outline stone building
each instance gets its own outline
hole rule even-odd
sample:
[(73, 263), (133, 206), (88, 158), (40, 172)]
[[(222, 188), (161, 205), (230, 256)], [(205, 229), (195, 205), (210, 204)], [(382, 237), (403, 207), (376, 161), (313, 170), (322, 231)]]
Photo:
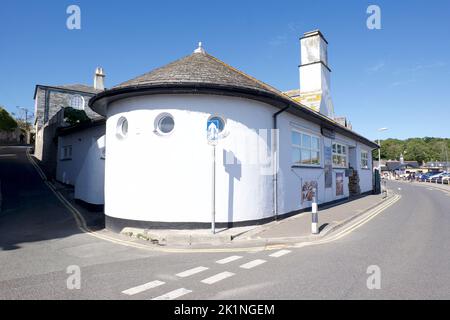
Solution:
[(43, 166), (47, 169), (47, 173), (54, 177), (56, 166), (57, 145), (56, 134), (57, 129), (68, 125), (65, 120), (64, 109), (68, 107), (78, 110), (83, 110), (93, 122), (103, 118), (91, 109), (88, 105), (91, 98), (105, 89), (104, 84), (104, 80), (105, 76), (102, 68), (97, 68), (95, 72), (94, 81), (94, 86), (89, 86), (81, 84), (61, 85), (36, 85), (34, 94), (35, 106), (34, 112), (35, 116), (34, 126), (36, 134), (34, 156), (42, 162)]

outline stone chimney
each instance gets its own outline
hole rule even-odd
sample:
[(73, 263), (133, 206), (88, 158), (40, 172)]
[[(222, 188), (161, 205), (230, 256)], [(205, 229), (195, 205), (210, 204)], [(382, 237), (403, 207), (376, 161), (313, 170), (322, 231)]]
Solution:
[(328, 43), (322, 34), (318, 29), (310, 32), (306, 32), (300, 39), (301, 53), (301, 63), (299, 67), (300, 77), (300, 94), (297, 100), (304, 105), (334, 120), (334, 109), (330, 92), (330, 75), (331, 71), (328, 65), (328, 53), (327, 55)]
[(94, 88), (98, 90), (105, 90), (104, 80), (105, 76), (104, 71), (103, 73), (103, 68), (99, 67), (97, 67), (95, 71), (94, 82)]

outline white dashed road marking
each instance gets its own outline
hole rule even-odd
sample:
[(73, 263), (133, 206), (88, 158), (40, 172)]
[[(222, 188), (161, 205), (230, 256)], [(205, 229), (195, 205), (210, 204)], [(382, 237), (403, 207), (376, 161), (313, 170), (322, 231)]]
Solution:
[(272, 254), (270, 254), (270, 258), (271, 257), (277, 258), (285, 255), (291, 253), (291, 251), (289, 250), (281, 250), (279, 251), (278, 251)]
[(257, 259), (247, 263), (240, 266), (240, 268), (246, 269), (250, 269), (262, 264), (266, 262), (266, 261), (261, 259)]
[(195, 274), (202, 272), (206, 270), (208, 270), (208, 268), (206, 267), (200, 266), (202, 267), (199, 267), (184, 271), (180, 273), (176, 274), (176, 276), (181, 277), (181, 278), (188, 277)]
[(235, 275), (234, 273), (228, 272), (223, 272), (218, 274), (203, 280), (200, 282), (207, 284), (213, 284), (220, 281)]
[(221, 264), (225, 264), (238, 260), (242, 258), (242, 256), (230, 256), (230, 257), (220, 260), (216, 261), (216, 263)]
[(166, 283), (161, 281), (156, 280), (158, 281), (154, 281), (138, 286), (122, 291), (123, 294), (130, 295), (134, 295), (141, 292), (160, 286)]
[(165, 294), (157, 297), (151, 300), (173, 300), (177, 298), (192, 292), (192, 290), (188, 290), (184, 288), (180, 288), (180, 289), (175, 290)]

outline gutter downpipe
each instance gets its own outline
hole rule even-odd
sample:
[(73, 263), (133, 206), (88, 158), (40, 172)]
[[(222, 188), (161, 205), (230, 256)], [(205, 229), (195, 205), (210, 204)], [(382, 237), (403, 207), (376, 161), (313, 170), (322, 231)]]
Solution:
[(274, 131), (273, 140), (273, 150), (272, 154), (274, 155), (273, 178), (273, 216), (275, 217), (275, 221), (278, 221), (278, 156), (279, 158), (278, 149), (278, 130), (277, 117), (282, 113), (289, 109), (291, 106), (289, 105), (273, 114), (273, 127)]

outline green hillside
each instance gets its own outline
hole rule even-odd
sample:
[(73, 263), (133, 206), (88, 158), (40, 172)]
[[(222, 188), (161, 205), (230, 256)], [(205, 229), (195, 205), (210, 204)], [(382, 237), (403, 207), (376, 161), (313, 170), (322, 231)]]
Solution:
[[(418, 161), (419, 163), (431, 161), (445, 161), (450, 160), (450, 139), (446, 138), (440, 138), (427, 137), (423, 138), (410, 138), (405, 140), (391, 139), (381, 140), (381, 158), (388, 160), (398, 160), (403, 152), (404, 160), (409, 161)], [(378, 159), (378, 151), (374, 151), (374, 159)]]

